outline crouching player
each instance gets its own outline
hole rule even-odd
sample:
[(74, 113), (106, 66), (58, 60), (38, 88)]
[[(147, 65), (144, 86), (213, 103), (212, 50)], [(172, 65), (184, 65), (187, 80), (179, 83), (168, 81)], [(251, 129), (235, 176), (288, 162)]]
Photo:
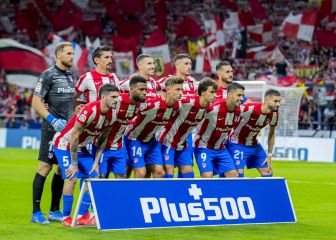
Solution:
[(196, 160), (202, 178), (211, 178), (215, 174), (219, 173), (220, 177), (224, 174), (225, 177), (239, 177), (233, 160), (229, 152), (224, 145), (228, 138), (230, 133), (233, 128), (235, 123), (237, 123), (244, 108), (243, 106), (239, 107), (243, 99), (245, 87), (240, 84), (233, 82), (228, 88), (227, 100), (218, 100), (212, 105), (211, 105), (205, 118), (199, 129), (194, 141), (194, 152)]
[[(262, 177), (271, 177), (272, 175), (271, 159), (275, 138), (275, 128), (277, 124), (279, 116), (278, 112), (281, 100), (281, 96), (280, 92), (274, 89), (268, 89), (264, 95), (264, 103), (247, 103), (245, 105), (249, 110), (243, 114), (239, 123), (234, 127), (234, 131), (231, 133), (228, 148), (235, 161), (240, 177), (244, 177), (244, 172), (245, 164), (249, 170), (249, 168), (257, 168)], [(260, 131), (269, 124), (268, 143), (268, 152), (267, 156), (261, 145), (258, 141), (257, 137)]]
[(162, 152), (165, 170), (165, 178), (173, 178), (174, 174), (174, 167), (178, 167), (182, 178), (194, 178), (193, 165), (193, 159), (192, 148), (188, 147), (187, 140), (191, 133), (204, 118), (209, 106), (214, 100), (216, 96), (216, 91), (218, 87), (215, 81), (209, 78), (205, 78), (200, 81), (198, 89), (198, 95), (193, 95), (181, 100), (178, 112), (176, 114), (164, 127), (164, 129), (160, 135), (159, 140), (163, 144)]
[(115, 122), (112, 125), (111, 130), (101, 161), (99, 168), (101, 178), (108, 177), (109, 171), (114, 173), (115, 178), (126, 178), (126, 164), (128, 156), (127, 155), (126, 148), (124, 145), (123, 139), (124, 133), (131, 120), (135, 117), (138, 112), (138, 104), (145, 101), (146, 97), (147, 87), (147, 83), (146, 79), (140, 76), (136, 75), (130, 78), (129, 85), (130, 89), (129, 93), (120, 93), (120, 101), (117, 106), (117, 113)]
[[(96, 158), (100, 159), (103, 150), (106, 144), (107, 140), (112, 124), (115, 119), (115, 111), (113, 110), (116, 106), (119, 94), (119, 88), (112, 84), (104, 84), (99, 91), (99, 101), (92, 102), (85, 105), (78, 116), (73, 117), (66, 126), (64, 130), (54, 136), (54, 144), (53, 149), (61, 169), (63, 179), (67, 179), (67, 180), (63, 189), (63, 220), (62, 222), (64, 226), (70, 226), (72, 221), (71, 214), (73, 199), (73, 193), (77, 178), (94, 178), (98, 177), (98, 173), (93, 170), (93, 166), (94, 160), (91, 154), (85, 148), (87, 143), (97, 137), (98, 149)], [(86, 204), (81, 204), (85, 207), (90, 205), (90, 198), (87, 192), (83, 198)], [(87, 225), (91, 225), (95, 222), (95, 218), (92, 217)], [(87, 209), (83, 210), (84, 214), (87, 210)]]
[(163, 164), (161, 150), (162, 145), (155, 139), (155, 136), (160, 129), (177, 113), (179, 101), (182, 97), (183, 79), (179, 77), (170, 77), (166, 80), (165, 85), (168, 91), (163, 96), (159, 96), (147, 98), (146, 102), (141, 104), (139, 113), (131, 122), (129, 126), (127, 127), (125, 135), (125, 143), (127, 151), (129, 157), (128, 162), (128, 168), (133, 168), (135, 178), (144, 178), (146, 174), (146, 167), (148, 167), (153, 174), (153, 178), (162, 178), (165, 174), (163, 168)]

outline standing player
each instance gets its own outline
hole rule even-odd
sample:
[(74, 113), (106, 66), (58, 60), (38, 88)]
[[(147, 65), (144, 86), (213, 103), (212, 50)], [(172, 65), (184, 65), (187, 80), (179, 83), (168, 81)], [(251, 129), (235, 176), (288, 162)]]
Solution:
[[(218, 77), (218, 81), (217, 82), (219, 86), (219, 88), (217, 92), (217, 99), (225, 99), (227, 98), (227, 94), (228, 88), (233, 82), (233, 69), (231, 65), (228, 61), (220, 61), (216, 66), (216, 72)], [(248, 101), (248, 100), (244, 95), (242, 102), (242, 104)]]
[(217, 84), (211, 78), (205, 78), (199, 83), (198, 92), (198, 96), (188, 97), (182, 100), (178, 111), (174, 118), (173, 118), (164, 126), (164, 130), (160, 135), (159, 140), (162, 145), (162, 149), (165, 171), (165, 178), (173, 178), (174, 174), (174, 167), (178, 167), (182, 178), (194, 178), (193, 165), (193, 155), (187, 144), (187, 138), (196, 127), (203, 120), (209, 106), (214, 100), (216, 96)]
[[(245, 164), (249, 170), (249, 168), (257, 168), (262, 177), (271, 177), (272, 175), (271, 159), (275, 138), (275, 128), (277, 124), (279, 116), (278, 111), (280, 105), (281, 97), (280, 92), (274, 89), (269, 89), (265, 92), (264, 99), (265, 99), (263, 103), (248, 103), (244, 105), (250, 110), (243, 114), (239, 123), (239, 124), (234, 127), (234, 132), (231, 133), (228, 148), (236, 164), (240, 177), (244, 177), (244, 172)], [(269, 125), (268, 142), (268, 154), (266, 154), (260, 143), (258, 143), (257, 137), (262, 128)]]
[(161, 145), (155, 138), (155, 134), (175, 115), (179, 105), (179, 101), (182, 97), (182, 89), (183, 79), (178, 77), (169, 77), (165, 83), (167, 90), (166, 94), (162, 96), (147, 98), (146, 102), (141, 104), (140, 111), (127, 128), (125, 135), (126, 135), (126, 148), (128, 153), (129, 159), (128, 165), (134, 169), (134, 178), (143, 178), (146, 174), (146, 165), (150, 168), (154, 178), (160, 178), (164, 177), (164, 173), (161, 150)]
[[(62, 221), (62, 214), (59, 210), (60, 199), (62, 195), (63, 181), (61, 176), (61, 172), (56, 159), (51, 151), (52, 144), (52, 140), (56, 132), (64, 129), (67, 120), (72, 118), (74, 106), (74, 99), (75, 88), (72, 74), (68, 69), (72, 67), (74, 55), (74, 50), (70, 42), (64, 42), (57, 45), (55, 50), (56, 64), (52, 67), (42, 73), (36, 85), (32, 103), (33, 108), (45, 119), (42, 124), (41, 141), (39, 155), (39, 162), (38, 169), (33, 182), (33, 212), (31, 222), (42, 224), (49, 224), (49, 221)], [(47, 221), (41, 212), (40, 205), (43, 189), (46, 178), (50, 172), (53, 164), (56, 164), (55, 171), (52, 181), (51, 187), (52, 193), (52, 203)], [(43, 103), (48, 103), (48, 109), (46, 109)]]
[(92, 57), (93, 61), (96, 66), (96, 69), (89, 72), (80, 77), (79, 81), (77, 82), (76, 87), (77, 95), (83, 94), (85, 98), (86, 103), (87, 103), (99, 100), (98, 95), (99, 90), (102, 85), (107, 83), (111, 83), (119, 87), (119, 80), (115, 74), (110, 72), (112, 68), (112, 49), (108, 46), (100, 46), (93, 51)]
[(131, 121), (136, 115), (138, 111), (137, 103), (144, 102), (146, 98), (147, 86), (147, 80), (140, 76), (133, 76), (130, 80), (129, 84), (130, 88), (130, 92), (120, 94), (120, 102), (117, 107), (117, 112), (116, 121), (113, 123), (111, 132), (108, 138), (108, 141), (105, 149), (103, 155), (100, 165), (100, 171), (101, 177), (105, 177), (109, 174), (109, 170), (114, 173), (116, 178), (126, 178), (126, 166), (127, 154), (126, 149), (123, 142), (123, 135), (127, 127)]
[(245, 87), (237, 83), (232, 83), (228, 88), (228, 95), (226, 100), (220, 100), (211, 105), (205, 118), (199, 129), (194, 142), (194, 151), (197, 164), (202, 177), (207, 178), (213, 177), (214, 173), (218, 172), (220, 176), (231, 177), (238, 177), (238, 173), (234, 162), (230, 154), (224, 145), (227, 140), (232, 129), (239, 119), (243, 106), (239, 107), (243, 98)]
[[(191, 78), (192, 66), (192, 62), (191, 57), (187, 54), (179, 54), (174, 57), (174, 63), (176, 71), (175, 75), (174, 76), (180, 77), (184, 80), (183, 85), (183, 97), (195, 96), (196, 93), (197, 95), (197, 84), (196, 80), (192, 77)], [(188, 148), (191, 153), (193, 152), (192, 143), (192, 134), (190, 134), (187, 139), (188, 147)], [(167, 78), (162, 78), (157, 81), (160, 85), (161, 90), (165, 91), (165, 89), (164, 84)], [(182, 177), (181, 171), (180, 173), (179, 171), (177, 176)], [(191, 157), (193, 158), (193, 153)]]
[(155, 73), (155, 62), (153, 57), (149, 55), (145, 54), (142, 54), (137, 57), (136, 62), (137, 67), (139, 71), (133, 74), (128, 78), (120, 82), (120, 90), (125, 93), (128, 93), (130, 90), (130, 85), (129, 85), (131, 77), (137, 75), (142, 77), (146, 79), (147, 81), (147, 97), (156, 97), (157, 93), (158, 86), (157, 83), (153, 77)]
[[(183, 85), (183, 95), (184, 97), (193, 96), (198, 93), (197, 92), (197, 84), (196, 80), (192, 77), (191, 78), (192, 66), (192, 62), (191, 57), (187, 54), (179, 54), (174, 57), (174, 63), (176, 71), (175, 75), (173, 76), (180, 77), (184, 80)], [(165, 77), (158, 80), (158, 84), (160, 85), (160, 89), (165, 90), (165, 86), (164, 84), (166, 80), (169, 76)]]
[[(102, 151), (104, 150), (111, 127), (112, 124), (115, 119), (115, 109), (117, 104), (119, 93), (119, 88), (112, 84), (104, 84), (99, 91), (99, 101), (92, 102), (85, 105), (78, 116), (75, 116), (71, 119), (62, 132), (56, 134), (53, 148), (56, 156), (61, 168), (63, 179), (67, 179), (66, 183), (63, 189), (63, 218), (62, 223), (66, 226), (70, 226), (72, 221), (71, 214), (73, 199), (73, 193), (77, 178), (93, 178), (98, 177), (97, 171), (92, 171), (94, 161), (93, 157), (86, 149), (86, 144), (94, 138), (97, 138), (98, 151), (97, 152), (96, 159), (100, 159)], [(95, 221), (94, 217), (89, 221), (93, 222)]]

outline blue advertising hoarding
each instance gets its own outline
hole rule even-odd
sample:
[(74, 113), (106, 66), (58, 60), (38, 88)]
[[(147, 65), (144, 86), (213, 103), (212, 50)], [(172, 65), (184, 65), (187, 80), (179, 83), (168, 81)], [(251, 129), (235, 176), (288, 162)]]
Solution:
[(173, 227), (208, 226), (217, 225), (246, 224), (277, 223), (295, 223), (296, 219), (285, 178), (243, 178), (241, 179), (171, 179), (121, 180), (105, 179), (91, 180), (87, 182), (89, 187), (97, 222), (98, 229), (104, 230), (131, 229)]

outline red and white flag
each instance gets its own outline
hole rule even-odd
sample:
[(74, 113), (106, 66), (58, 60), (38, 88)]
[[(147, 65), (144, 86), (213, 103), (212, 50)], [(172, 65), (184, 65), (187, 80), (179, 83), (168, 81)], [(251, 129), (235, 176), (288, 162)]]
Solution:
[(71, 26), (63, 30), (57, 32), (54, 34), (60, 37), (65, 40), (70, 41), (70, 42), (74, 40), (78, 33), (78, 32), (74, 26)]
[(282, 32), (285, 36), (310, 42), (311, 42), (313, 35), (315, 27), (317, 12), (315, 11), (313, 12), (308, 12), (300, 14), (294, 15), (291, 13), (285, 18), (282, 24), (281, 29)]
[(256, 79), (256, 80), (260, 81), (264, 81), (269, 85), (285, 87), (289, 87), (296, 86), (297, 84), (297, 79), (295, 75), (288, 75), (284, 77), (278, 77), (274, 75), (263, 75)]
[(249, 38), (254, 40), (260, 43), (266, 43), (272, 41), (272, 24), (268, 22), (269, 23), (258, 24), (253, 26), (249, 26), (247, 27), (247, 31), (249, 35)]
[(257, 47), (248, 49), (246, 52), (245, 58), (249, 58), (261, 61), (270, 62), (275, 62), (273, 63), (285, 61), (285, 59), (283, 55), (280, 51), (277, 45), (273, 44), (272, 45), (264, 46)]
[(207, 40), (209, 42), (211, 42), (215, 40), (217, 41), (218, 46), (223, 46), (224, 48), (225, 42), (223, 28), (223, 23), (218, 16), (213, 19), (204, 21), (204, 27), (207, 34), (208, 35)]
[(0, 40), (0, 69), (5, 71), (8, 83), (13, 84), (27, 88), (34, 88), (40, 74), (47, 69), (48, 65), (46, 61), (42, 52), (37, 49), (19, 43), (11, 39), (5, 38)]
[(169, 47), (167, 43), (162, 30), (158, 29), (152, 33), (148, 39), (144, 42), (144, 47), (143, 45), (142, 51), (144, 54), (148, 54), (154, 57), (155, 61), (156, 68), (155, 73), (157, 77), (160, 77), (169, 75), (172, 71), (170, 55)]
[(133, 53), (132, 51), (124, 52), (115, 52), (114, 50), (113, 55), (113, 57), (115, 62), (116, 68), (116, 72), (117, 76), (121, 78), (125, 78), (131, 75), (135, 71), (134, 66), (134, 58)]
[(202, 46), (202, 42), (199, 42), (199, 52), (196, 58), (195, 71), (197, 73), (212, 73), (216, 72), (216, 65), (218, 64), (219, 60), (219, 56), (218, 45), (216, 41), (213, 41), (213, 42), (206, 46)]

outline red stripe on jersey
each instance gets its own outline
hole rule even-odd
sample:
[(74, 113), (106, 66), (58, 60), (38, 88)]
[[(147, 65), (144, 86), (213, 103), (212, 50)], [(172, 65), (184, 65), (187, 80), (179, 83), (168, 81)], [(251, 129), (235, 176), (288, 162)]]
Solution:
[(54, 138), (55, 140), (54, 146), (59, 149), (64, 150), (70, 150), (70, 138), (72, 134), (75, 124), (77, 123), (83, 126), (84, 128), (83, 132), (79, 135), (79, 147), (86, 147), (87, 142), (91, 141), (96, 137), (100, 136), (100, 135), (104, 129), (110, 127), (115, 119), (115, 112), (111, 108), (107, 113), (103, 115), (100, 108), (100, 101), (95, 101), (85, 105), (78, 116), (75, 115), (67, 124), (64, 130), (56, 134)]
[(237, 124), (239, 120), (241, 112), (242, 107), (238, 107), (233, 111), (228, 111), (226, 104), (226, 100), (221, 100), (212, 105), (209, 110), (204, 121), (201, 126), (199, 131), (196, 136), (194, 143), (195, 148), (203, 148), (216, 149), (216, 150), (220, 149), (224, 149), (224, 144), (228, 138), (229, 135), (235, 124)]
[(119, 149), (123, 147), (123, 142), (122, 138), (124, 133), (125, 132), (127, 127), (131, 121), (136, 115), (138, 109), (136, 105), (132, 104), (128, 94), (124, 93), (123, 93), (119, 95), (121, 100), (118, 105), (117, 110), (116, 120), (115, 121), (112, 125), (112, 129), (107, 142), (106, 149), (115, 150)]
[(242, 114), (241, 121), (234, 128), (234, 132), (230, 136), (231, 141), (239, 144), (248, 146), (255, 145), (258, 143), (257, 137), (262, 128), (268, 125), (275, 126), (277, 125), (279, 114), (278, 112), (272, 112), (267, 114), (263, 114), (261, 108), (263, 103), (248, 103), (244, 105), (248, 110), (246, 113)]
[[(183, 94), (184, 97), (191, 97), (197, 94), (197, 83), (195, 79), (193, 77), (189, 76), (184, 79), (182, 95)], [(168, 78), (172, 76), (177, 76), (175, 75), (168, 75), (168, 77), (164, 77), (158, 80), (157, 83), (160, 87), (162, 91), (166, 91), (165, 82), (167, 79)]]
[(199, 97), (195, 96), (194, 98), (188, 98), (181, 101), (180, 107), (175, 117), (169, 121), (167, 125), (165, 126), (165, 130), (160, 134), (159, 141), (164, 145), (170, 147), (174, 149), (181, 150), (187, 147), (186, 139), (193, 129), (195, 129), (200, 122), (204, 119), (207, 108), (201, 108), (199, 104)]
[(117, 86), (119, 86), (119, 81), (116, 75), (112, 73), (106, 74), (101, 74), (95, 70), (93, 70), (83, 75), (78, 82), (76, 86), (76, 88), (77, 92), (81, 94), (83, 93), (87, 102), (91, 102), (100, 100), (99, 99), (98, 94), (99, 90), (102, 85), (107, 83), (111, 83)]
[[(147, 81), (147, 91), (146, 96), (149, 97), (153, 97), (157, 96), (157, 90), (159, 90), (161, 89), (158, 85), (155, 79), (150, 77)], [(120, 82), (120, 91), (124, 93), (128, 93), (129, 91), (129, 85), (130, 77), (127, 78)]]
[(155, 96), (157, 97), (151, 97), (146, 99), (146, 102), (140, 105), (140, 111), (136, 117), (132, 120), (130, 124), (127, 128), (125, 135), (126, 135), (128, 139), (132, 140), (136, 140), (146, 142), (153, 140), (156, 133), (160, 130), (162, 126), (166, 124), (170, 118), (174, 117), (177, 111), (179, 106), (179, 102), (176, 102), (173, 107), (168, 107), (165, 101), (161, 97)]

